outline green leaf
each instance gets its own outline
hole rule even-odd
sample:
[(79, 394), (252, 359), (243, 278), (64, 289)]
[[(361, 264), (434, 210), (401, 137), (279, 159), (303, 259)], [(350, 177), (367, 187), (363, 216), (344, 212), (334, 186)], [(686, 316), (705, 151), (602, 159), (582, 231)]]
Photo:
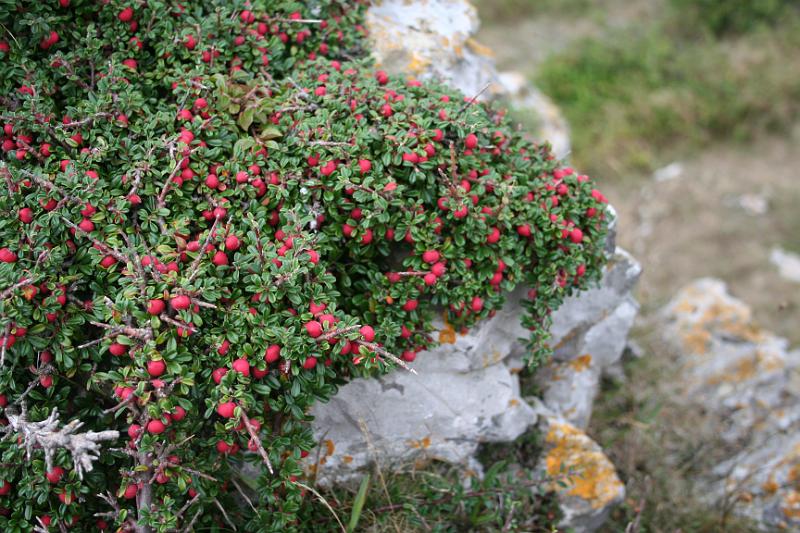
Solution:
[(361, 482), (356, 496), (353, 502), (353, 506), (349, 522), (347, 528), (347, 533), (354, 533), (358, 524), (366, 498), (368, 488), (370, 480), (370, 474), (366, 474)]

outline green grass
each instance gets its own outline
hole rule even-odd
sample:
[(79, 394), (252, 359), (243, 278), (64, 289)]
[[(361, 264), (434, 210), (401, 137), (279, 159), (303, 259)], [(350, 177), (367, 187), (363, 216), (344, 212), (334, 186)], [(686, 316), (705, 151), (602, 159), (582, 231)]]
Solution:
[(572, 128), (573, 158), (578, 166), (602, 177), (648, 172), (672, 159), (700, 149), (712, 141), (733, 140), (745, 142), (763, 131), (786, 131), (800, 116), (800, 54), (795, 53), (800, 45), (800, 18), (788, 15), (778, 26), (767, 28), (762, 26), (740, 37), (720, 40), (705, 31), (688, 36), (680, 20), (666, 17), (647, 26), (618, 30), (605, 37), (582, 40), (544, 62), (535, 80), (561, 107)]
[[(352, 530), (374, 533), (391, 532), (411, 533), (419, 531), (452, 532), (470, 531), (479, 532), (511, 531), (545, 533), (554, 531), (560, 515), (554, 495), (541, 488), (545, 484), (536, 481), (529, 470), (527, 475), (519, 475), (527, 470), (510, 471), (502, 459), (486, 470), (484, 479), (464, 478), (464, 469), (436, 462), (430, 463), (421, 468), (414, 466), (393, 471), (376, 471), (370, 478), (369, 487), (363, 481), (357, 492), (355, 487), (342, 487), (322, 492), (323, 497), (342, 522), (358, 523)], [(313, 506), (313, 516), (304, 517), (304, 523), (313, 525), (313, 531), (339, 531), (336, 519), (327, 506)]]
[(504, 23), (520, 17), (530, 17), (546, 13), (573, 14), (583, 11), (593, 6), (592, 0), (473, 0), (473, 4), (479, 10), (481, 21), (485, 23)]

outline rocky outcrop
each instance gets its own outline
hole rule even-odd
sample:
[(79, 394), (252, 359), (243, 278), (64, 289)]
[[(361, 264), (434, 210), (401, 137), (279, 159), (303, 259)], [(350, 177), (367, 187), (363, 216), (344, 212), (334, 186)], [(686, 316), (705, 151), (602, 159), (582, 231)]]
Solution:
[[(385, 467), (423, 463), (433, 459), (459, 464), (479, 474), (481, 468), (473, 457), (480, 443), (512, 441), (539, 421), (541, 431), (549, 432), (553, 427), (587, 451), (591, 466), (572, 472), (564, 481), (562, 507), (571, 527), (586, 532), (601, 522), (608, 508), (625, 494), (612, 465), (584, 432), (601, 373), (620, 358), (637, 307), (630, 293), (640, 273), (640, 267), (624, 250), (616, 249), (598, 286), (569, 299), (554, 315), (552, 340), (557, 356), (542, 372), (543, 402), (521, 397), (518, 376), (527, 331), (519, 324), (523, 312), (520, 301), (527, 291), (521, 288), (509, 295), (506, 305), (492, 318), (480, 323), (462, 336), (445, 322), (439, 322), (439, 347), (419, 354), (413, 366), (417, 375), (398, 370), (379, 379), (355, 380), (342, 388), (330, 402), (313, 407), (315, 436), (323, 443), (321, 457), (309, 466), (322, 484), (343, 482), (361, 475), (360, 470), (376, 461)], [(578, 458), (554, 452), (543, 456), (538, 471), (550, 475), (557, 457), (565, 457), (565, 469), (573, 468)], [(586, 480), (579, 472), (588, 468), (595, 474)], [(578, 445), (569, 444), (569, 450), (576, 451)]]
[(663, 312), (666, 339), (676, 348), (681, 368), (676, 396), (691, 408), (707, 410), (719, 420), (721, 440), (730, 444), (730, 455), (714, 467), (699, 483), (699, 496), (715, 504), (726, 503), (738, 514), (754, 520), (766, 529), (794, 530), (800, 527), (800, 366), (800, 350), (790, 351), (787, 341), (755, 325), (750, 307), (728, 294), (725, 284), (717, 279), (701, 279), (682, 289)]
[(538, 117), (538, 131), (531, 132), (534, 138), (549, 141), (558, 157), (564, 157), (570, 150), (568, 127), (558, 108), (542, 93), (532, 86), (518, 73), (497, 73), (491, 50), (477, 42), (474, 37), (480, 27), (476, 9), (466, 0), (380, 0), (368, 10), (366, 22), (369, 31), (373, 56), (379, 66), (390, 73), (410, 75), (422, 79), (433, 78), (446, 82), (469, 96), (477, 95), (481, 98), (506, 98), (514, 109)]
[(579, 428), (557, 416), (543, 415), (538, 428), (544, 433), (544, 443), (543, 456), (539, 467), (542, 478), (548, 480), (551, 489), (558, 494), (564, 516), (563, 523), (576, 531), (594, 531), (604, 523), (613, 507), (621, 502), (625, 495), (625, 487), (618, 477), (614, 466), (598, 445)]

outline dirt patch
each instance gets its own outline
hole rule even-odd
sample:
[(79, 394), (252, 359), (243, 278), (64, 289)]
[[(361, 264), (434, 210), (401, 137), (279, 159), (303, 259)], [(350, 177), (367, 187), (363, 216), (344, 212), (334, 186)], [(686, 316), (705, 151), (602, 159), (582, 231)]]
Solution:
[[(666, 303), (679, 288), (694, 279), (706, 276), (719, 277), (727, 282), (732, 293), (753, 307), (757, 321), (770, 330), (789, 338), (793, 345), (800, 344), (800, 331), (796, 326), (800, 305), (800, 285), (780, 277), (769, 257), (774, 246), (797, 250), (800, 246), (800, 170), (800, 142), (791, 138), (764, 138), (753, 144), (715, 147), (685, 163), (679, 176), (664, 182), (649, 181), (638, 187), (603, 184), (620, 214), (618, 243), (632, 251), (645, 266), (638, 295), (646, 313)], [(766, 213), (758, 214), (744, 207), (753, 197), (766, 202)]]

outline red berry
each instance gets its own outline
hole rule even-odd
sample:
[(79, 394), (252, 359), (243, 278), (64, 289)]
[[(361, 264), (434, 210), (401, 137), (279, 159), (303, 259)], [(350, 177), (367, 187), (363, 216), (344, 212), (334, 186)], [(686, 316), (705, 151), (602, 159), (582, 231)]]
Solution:
[(574, 228), (569, 234), (569, 236), (570, 240), (574, 243), (581, 243), (583, 239), (583, 232), (578, 228)]
[(313, 369), (316, 365), (317, 364), (317, 360), (314, 356), (310, 356), (305, 359), (305, 360), (303, 364), (303, 368), (307, 370)]
[(133, 16), (134, 13), (132, 8), (130, 7), (125, 7), (118, 15), (118, 19), (123, 22), (128, 22), (132, 20)]
[(152, 360), (147, 363), (147, 368), (148, 374), (152, 377), (158, 377), (162, 375), (166, 370), (166, 363), (162, 360)]
[(245, 376), (250, 376), (250, 365), (246, 358), (241, 358), (236, 360), (232, 363), (232, 367), (234, 371), (236, 371)]
[(173, 420), (173, 421), (178, 422), (184, 419), (186, 415), (186, 410), (180, 406), (176, 406), (174, 410), (171, 415)]
[(423, 261), (429, 264), (433, 264), (439, 261), (440, 255), (438, 251), (433, 250), (429, 250), (424, 252), (422, 256)]
[(402, 309), (405, 311), (409, 312), (413, 311), (417, 308), (418, 304), (418, 301), (414, 299), (410, 299), (412, 300), (408, 300), (403, 304)]
[(190, 308), (191, 301), (189, 297), (185, 295), (180, 295), (173, 297), (170, 301), (171, 306), (176, 310), (184, 310)]
[(517, 230), (518, 234), (524, 237), (528, 237), (531, 236), (531, 228), (529, 224), (524, 224), (519, 226), (518, 226)]
[(230, 251), (236, 251), (240, 246), (240, 241), (235, 235), (231, 235), (226, 238), (225, 243), (225, 248)]
[(151, 299), (148, 304), (147, 312), (152, 315), (159, 315), (163, 312), (165, 308), (165, 304), (163, 300), (159, 299)]
[(470, 306), (473, 312), (480, 312), (483, 308), (483, 300), (479, 297), (475, 296), (472, 300)]
[(160, 434), (164, 432), (166, 428), (165, 424), (160, 420), (150, 420), (147, 425), (147, 429), (148, 433), (153, 434)]
[(109, 347), (109, 351), (112, 355), (117, 356), (121, 356), (127, 353), (128, 349), (125, 345), (118, 343), (112, 343)]
[(140, 425), (136, 424), (132, 424), (128, 429), (127, 433), (128, 433), (129, 437), (133, 440), (137, 439), (142, 432), (142, 428)]
[(277, 345), (271, 345), (266, 349), (264, 358), (267, 363), (272, 363), (278, 360), (280, 356), (281, 347)]
[(124, 498), (127, 499), (133, 499), (137, 496), (138, 490), (138, 485), (134, 483), (128, 485), (125, 489), (124, 494)]
[(0, 496), (3, 496), (9, 494), (11, 489), (11, 485), (7, 480), (3, 480), (0, 484)]
[(468, 149), (473, 149), (477, 147), (478, 145), (478, 139), (476, 135), (472, 133), (471, 133), (466, 136), (465, 143), (465, 147)]
[(319, 337), (322, 333), (323, 329), (321, 323), (317, 321), (310, 321), (305, 324), (305, 328), (307, 332), (311, 337), (315, 338)]
[(360, 171), (362, 174), (366, 173), (370, 171), (372, 166), (371, 161), (370, 161), (366, 159), (361, 159), (358, 163)]
[(375, 337), (375, 333), (373, 327), (366, 325), (361, 327), (359, 331), (361, 335), (366, 342), (372, 342)]
[(64, 469), (59, 466), (55, 466), (53, 469), (47, 472), (46, 475), (47, 480), (52, 484), (56, 484), (60, 481), (64, 474)]
[(221, 380), (227, 372), (226, 368), (221, 367), (216, 369), (212, 372), (212, 379), (216, 382), (214, 383), (219, 384)]
[(220, 404), (217, 408), (217, 412), (221, 417), (226, 418), (230, 418), (234, 416), (234, 411), (236, 406), (234, 402), (228, 401), (230, 402), (225, 402)]
[(496, 227), (494, 227), (490, 229), (490, 230), (486, 240), (488, 244), (494, 244), (498, 242), (501, 234), (499, 229)]
[(27, 208), (21, 208), (18, 213), (19, 219), (22, 223), (28, 224), (32, 222), (33, 218), (33, 213), (32, 209), (25, 207)]
[(228, 258), (226, 254), (222, 251), (218, 251), (213, 255), (212, 263), (216, 266), (221, 266), (228, 265)]
[(17, 261), (17, 256), (8, 248), (0, 248), (0, 262), (9, 263), (13, 263)]

